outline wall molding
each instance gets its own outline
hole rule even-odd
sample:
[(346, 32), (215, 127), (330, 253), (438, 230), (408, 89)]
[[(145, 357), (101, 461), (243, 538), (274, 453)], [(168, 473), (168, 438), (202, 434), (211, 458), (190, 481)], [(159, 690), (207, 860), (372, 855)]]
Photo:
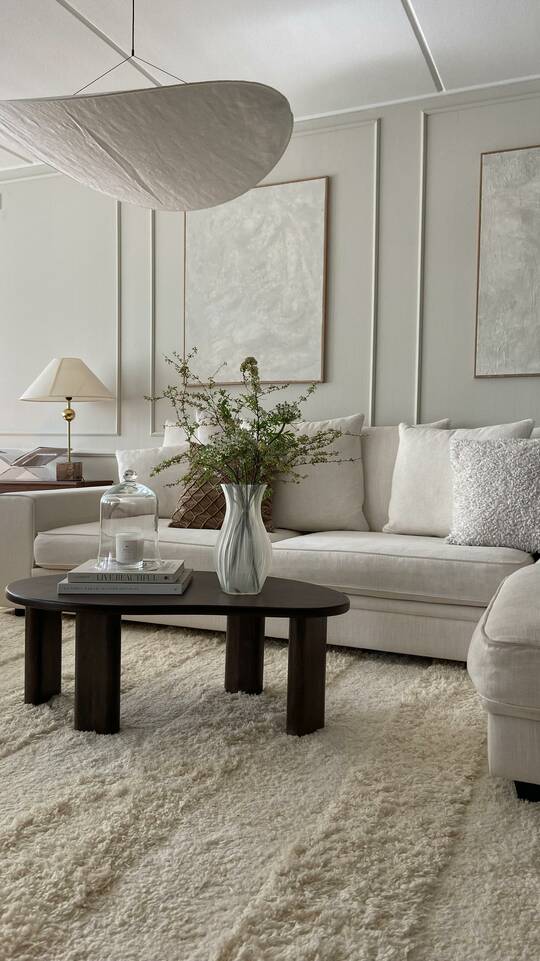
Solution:
[(373, 209), (372, 232), (372, 270), (370, 340), (369, 388), (368, 409), (368, 426), (374, 426), (376, 417), (376, 395), (377, 373), (379, 295), (379, 256), (380, 234), (380, 205), (381, 185), (380, 181), (381, 153), (381, 119), (377, 118), (373, 123)]
[(60, 172), (44, 164), (29, 164), (26, 166), (19, 166), (11, 168), (5, 168), (0, 173), (0, 183), (9, 183), (35, 179), (36, 178), (54, 177), (63, 176)]
[(415, 424), (421, 423), (422, 381), (423, 343), (424, 323), (424, 301), (426, 202), (427, 158), (428, 128), (428, 114), (422, 110), (420, 117), (420, 128), (419, 151), (420, 164), (419, 175), (418, 247), (417, 276), (416, 333), (415, 358), (414, 409), (413, 420)]
[(306, 125), (306, 128), (294, 126), (292, 137), (296, 138), (310, 136), (327, 133), (334, 133), (337, 131), (355, 129), (365, 126), (371, 126), (375, 123), (377, 118), (371, 117), (347, 121), (347, 120), (340, 119), (340, 115), (334, 115), (334, 122), (332, 122), (332, 117), (323, 118), (320, 122), (316, 120), (311, 121), (309, 120), (297, 122)]
[[(150, 360), (149, 383), (149, 397), (154, 398), (156, 390), (156, 374), (155, 370), (156, 354), (156, 335), (157, 331), (156, 322), (156, 210), (149, 210), (149, 276), (150, 310)], [(156, 403), (154, 399), (149, 402), (150, 412), (149, 436), (154, 437), (163, 437), (163, 431), (156, 431)]]
[[(371, 113), (385, 111), (389, 109), (410, 106), (416, 106), (421, 110), (428, 113), (440, 110), (450, 110), (483, 104), (524, 99), (540, 95), (540, 74), (527, 77), (506, 80), (443, 91), (436, 93), (428, 92), (410, 97), (386, 101), (377, 101), (361, 106), (357, 106), (300, 117), (295, 120), (295, 125), (325, 124), (332, 127), (339, 126), (347, 123), (347, 117), (357, 117), (360, 122), (362, 116)], [(519, 86), (526, 88), (532, 85), (537, 89), (530, 90), (525, 89), (519, 94), (512, 89)], [(447, 105), (438, 107), (442, 100)], [(471, 99), (477, 94), (477, 99)]]
[[(114, 201), (115, 223), (115, 305), (114, 309), (115, 317), (115, 431), (93, 431), (77, 434), (78, 438), (103, 437), (118, 437), (121, 433), (122, 380), (121, 375), (121, 339), (122, 293), (121, 250), (122, 236), (121, 213), (121, 204), (118, 200)], [(61, 172), (52, 170), (45, 165), (36, 165), (35, 169), (29, 170), (21, 168), (9, 172), (9, 176), (0, 176), (0, 183), (9, 183), (64, 176)], [(4, 430), (0, 429), (0, 437), (65, 437), (65, 431), (61, 430), (55, 431), (28, 431)]]

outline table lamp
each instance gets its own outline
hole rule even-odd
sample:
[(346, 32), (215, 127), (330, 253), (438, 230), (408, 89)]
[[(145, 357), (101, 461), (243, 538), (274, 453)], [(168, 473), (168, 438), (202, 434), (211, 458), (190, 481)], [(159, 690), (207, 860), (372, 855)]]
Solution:
[(70, 357), (53, 359), (22, 395), (19, 400), (37, 402), (58, 402), (67, 403), (62, 415), (67, 423), (67, 463), (57, 463), (56, 468), (57, 481), (73, 481), (82, 480), (82, 462), (72, 462), (71, 453), (71, 424), (75, 417), (75, 411), (71, 406), (71, 401), (88, 402), (111, 400), (115, 397), (81, 359)]

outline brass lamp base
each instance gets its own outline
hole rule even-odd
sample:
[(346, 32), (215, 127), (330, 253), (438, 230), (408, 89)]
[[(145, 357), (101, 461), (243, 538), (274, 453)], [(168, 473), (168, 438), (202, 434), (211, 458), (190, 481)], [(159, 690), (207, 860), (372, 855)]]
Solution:
[(82, 462), (60, 462), (56, 464), (56, 477), (57, 481), (79, 481), (83, 479), (82, 470)]

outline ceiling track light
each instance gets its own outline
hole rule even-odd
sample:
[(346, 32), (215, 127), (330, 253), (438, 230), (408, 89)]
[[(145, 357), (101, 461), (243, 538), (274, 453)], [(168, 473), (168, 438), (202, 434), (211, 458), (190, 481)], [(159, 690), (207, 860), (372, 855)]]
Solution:
[[(216, 81), (189, 83), (135, 55), (135, 7), (132, 1), (132, 54), (68, 97), (0, 101), (0, 142), (11, 148), (15, 144), (81, 183), (124, 202), (159, 210), (192, 210), (216, 206), (241, 195), (265, 178), (283, 154), (292, 135), (293, 119), (289, 103), (283, 94), (271, 87), (248, 81)], [(81, 96), (85, 89), (133, 58), (180, 81), (170, 86)]]

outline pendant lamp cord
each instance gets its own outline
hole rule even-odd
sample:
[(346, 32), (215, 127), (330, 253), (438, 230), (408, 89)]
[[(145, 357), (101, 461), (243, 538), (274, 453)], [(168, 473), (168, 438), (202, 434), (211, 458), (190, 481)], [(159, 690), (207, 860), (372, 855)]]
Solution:
[(136, 60), (161, 72), (182, 84), (188, 83), (187, 81), (139, 56), (135, 56), (135, 0), (132, 0), (131, 33), (131, 54), (125, 57), (118, 63), (114, 65), (92, 80), (77, 90), (72, 96), (76, 96), (101, 79), (111, 73), (130, 60)]

